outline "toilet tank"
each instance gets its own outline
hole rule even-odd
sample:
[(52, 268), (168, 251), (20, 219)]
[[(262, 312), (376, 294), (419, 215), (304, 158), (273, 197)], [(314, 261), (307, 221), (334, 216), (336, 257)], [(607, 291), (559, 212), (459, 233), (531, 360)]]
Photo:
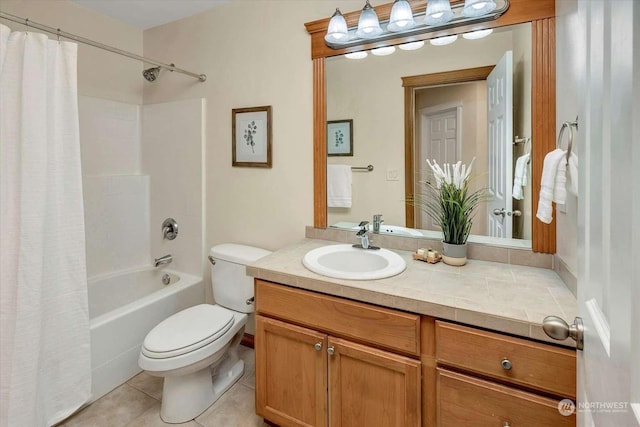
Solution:
[(236, 244), (220, 244), (211, 248), (210, 255), (215, 260), (215, 264), (211, 266), (211, 276), (213, 296), (217, 304), (238, 312), (249, 313), (254, 312), (254, 305), (245, 302), (254, 296), (253, 278), (246, 275), (246, 265), (255, 261), (271, 253), (271, 251), (249, 246)]

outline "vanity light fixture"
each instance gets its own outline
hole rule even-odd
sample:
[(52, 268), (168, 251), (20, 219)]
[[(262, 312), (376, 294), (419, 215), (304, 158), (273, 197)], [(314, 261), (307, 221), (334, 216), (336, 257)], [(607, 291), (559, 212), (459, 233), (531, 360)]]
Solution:
[(360, 51), (356, 52), (353, 52), (345, 54), (344, 56), (349, 59), (362, 59), (367, 57), (368, 55), (369, 54), (365, 51)]
[(424, 20), (427, 25), (440, 25), (449, 22), (453, 18), (454, 14), (451, 9), (450, 0), (429, 0), (427, 4), (426, 12)]
[(333, 43), (340, 43), (349, 40), (348, 28), (344, 17), (337, 7), (335, 12), (332, 16), (330, 20), (327, 32), (325, 36), (325, 41)]
[(394, 40), (432, 33), (445, 29), (453, 29), (459, 26), (495, 20), (508, 10), (510, 0), (465, 0), (465, 2), (456, 2), (452, 5), (450, 0), (428, 0), (427, 7), (420, 12), (411, 10), (411, 3), (406, 0), (394, 0), (388, 20), (379, 21), (377, 13), (368, 0), (360, 14), (357, 28), (347, 28), (345, 19), (338, 9), (329, 22), (327, 33), (324, 38), (327, 46), (333, 49), (341, 49), (365, 44), (370, 41), (382, 42), (390, 40)]
[(436, 46), (443, 46), (451, 44), (457, 40), (458, 36), (456, 35), (452, 35), (450, 36), (446, 36), (433, 39), (430, 40), (430, 44)]
[(391, 10), (390, 19), (386, 29), (389, 31), (396, 32), (410, 29), (415, 26), (415, 22), (410, 4), (407, 0), (395, 0)]
[(497, 6), (494, 0), (465, 0), (463, 12), (463, 16), (468, 17), (475, 17), (484, 15), (489, 13), (496, 9)]
[(380, 35), (383, 31), (380, 25), (379, 20), (374, 8), (370, 5), (369, 0), (366, 0), (365, 6), (364, 6), (360, 15), (357, 29), (356, 34), (359, 38), (368, 39), (374, 38)]
[(398, 46), (401, 50), (410, 51), (412, 50), (416, 50), (424, 46), (425, 42), (423, 41), (415, 41), (417, 42), (412, 42), (403, 44)]
[(494, 29), (483, 29), (485, 30), (480, 30), (467, 33), (465, 33), (462, 35), (464, 39), (473, 40), (480, 39), (486, 37), (491, 34), (492, 34), (493, 30)]
[(391, 54), (395, 52), (395, 47), (393, 46), (385, 46), (387, 47), (382, 47), (370, 50), (372, 54), (378, 56), (386, 56)]

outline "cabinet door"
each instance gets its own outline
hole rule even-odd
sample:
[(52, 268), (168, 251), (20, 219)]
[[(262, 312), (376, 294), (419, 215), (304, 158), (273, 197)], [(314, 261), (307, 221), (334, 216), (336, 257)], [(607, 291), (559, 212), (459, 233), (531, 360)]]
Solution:
[(362, 345), (331, 337), (328, 344), (329, 360), (329, 369), (330, 423), (331, 427), (393, 426), (400, 427), (416, 427), (420, 425), (421, 399), (420, 362), (412, 359)]
[(326, 368), (327, 364), (326, 335), (315, 331), (256, 315), (255, 357), (256, 361), (256, 410), (257, 414), (281, 426), (327, 426), (327, 383)]

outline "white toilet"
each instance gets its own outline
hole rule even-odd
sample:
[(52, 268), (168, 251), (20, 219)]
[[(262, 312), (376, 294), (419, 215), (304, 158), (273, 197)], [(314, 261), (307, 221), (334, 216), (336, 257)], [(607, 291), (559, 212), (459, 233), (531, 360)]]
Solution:
[(245, 265), (271, 253), (267, 250), (236, 244), (222, 244), (213, 247), (210, 252), (212, 286), (215, 305), (203, 304), (191, 307), (175, 314), (161, 322), (146, 335), (139, 357), (139, 366), (153, 376), (164, 377), (161, 417), (166, 423), (182, 423), (193, 419), (202, 413), (239, 379), (244, 370), (244, 363), (238, 356), (238, 349), (249, 313), (254, 311), (252, 298), (254, 294), (253, 280), (245, 274)]

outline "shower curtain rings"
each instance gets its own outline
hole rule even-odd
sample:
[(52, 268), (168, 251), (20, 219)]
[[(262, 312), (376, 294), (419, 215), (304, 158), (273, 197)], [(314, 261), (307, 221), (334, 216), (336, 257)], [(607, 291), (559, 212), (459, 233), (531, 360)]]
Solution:
[(29, 20), (30, 19), (26, 18), (24, 23), (25, 27), (25, 34), (28, 34), (29, 28)]
[(60, 41), (61, 33), (60, 35), (61, 31), (60, 28), (57, 28), (57, 40), (60, 45)]

